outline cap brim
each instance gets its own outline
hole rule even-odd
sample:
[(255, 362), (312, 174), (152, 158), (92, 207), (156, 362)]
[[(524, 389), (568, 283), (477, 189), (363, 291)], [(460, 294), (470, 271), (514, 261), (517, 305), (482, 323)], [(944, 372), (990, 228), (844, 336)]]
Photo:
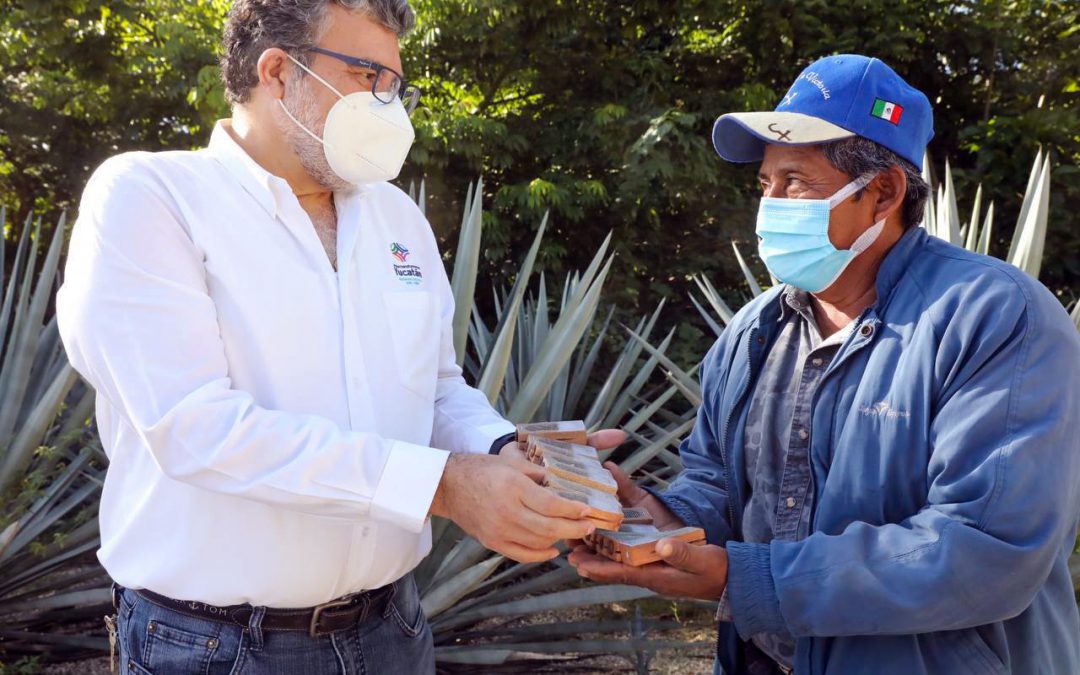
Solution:
[(759, 161), (763, 159), (765, 144), (772, 144), (796, 146), (817, 144), (852, 137), (854, 133), (821, 119), (803, 114), (791, 112), (749, 112), (726, 114), (717, 119), (713, 129), (713, 144), (718, 154), (727, 161), (739, 163)]

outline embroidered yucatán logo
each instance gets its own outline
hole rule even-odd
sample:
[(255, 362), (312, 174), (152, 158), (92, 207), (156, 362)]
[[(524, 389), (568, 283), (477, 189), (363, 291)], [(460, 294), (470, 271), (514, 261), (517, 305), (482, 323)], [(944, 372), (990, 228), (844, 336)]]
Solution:
[(409, 249), (397, 242), (393, 242), (390, 247), (390, 252), (393, 257), (399, 264), (394, 264), (393, 267), (398, 280), (407, 285), (417, 285), (421, 283), (423, 279), (421, 268), (413, 264), (407, 264), (410, 253)]

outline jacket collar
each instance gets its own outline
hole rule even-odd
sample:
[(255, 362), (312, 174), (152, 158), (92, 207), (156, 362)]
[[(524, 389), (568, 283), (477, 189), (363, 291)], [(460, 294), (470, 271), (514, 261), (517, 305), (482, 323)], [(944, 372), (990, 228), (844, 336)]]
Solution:
[(926, 243), (929, 235), (920, 225), (908, 229), (897, 242), (888, 253), (879, 268), (876, 280), (876, 289), (877, 299), (874, 306), (879, 311), (885, 307), (893, 290), (907, 271), (913, 259)]

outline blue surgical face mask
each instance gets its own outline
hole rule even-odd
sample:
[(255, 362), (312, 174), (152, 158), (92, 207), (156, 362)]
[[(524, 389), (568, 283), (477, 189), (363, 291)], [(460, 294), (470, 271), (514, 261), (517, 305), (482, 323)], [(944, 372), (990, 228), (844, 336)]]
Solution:
[(837, 250), (829, 240), (829, 227), (831, 210), (869, 183), (875, 175), (869, 174), (856, 179), (827, 199), (800, 199), (763, 197), (760, 202), (756, 231), (759, 238), (759, 254), (773, 276), (783, 282), (812, 293), (820, 292), (834, 283), (855, 257), (870, 247), (884, 230), (885, 220), (877, 222), (859, 237), (848, 250)]

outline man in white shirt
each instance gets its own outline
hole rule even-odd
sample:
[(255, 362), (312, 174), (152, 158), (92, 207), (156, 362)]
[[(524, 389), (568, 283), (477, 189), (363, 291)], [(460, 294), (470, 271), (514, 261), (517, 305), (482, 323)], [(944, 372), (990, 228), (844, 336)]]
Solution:
[[(449, 517), (487, 546), (518, 561), (541, 561), (558, 555), (553, 543), (586, 535), (585, 507), (539, 487), (538, 476), (510, 442), (513, 429), (461, 375), (452, 340), (453, 299), (431, 229), (411, 200), (386, 181), (396, 176), (412, 142), (411, 111), (418, 93), (402, 77), (397, 40), (415, 21), (407, 0), (237, 0), (226, 27), (222, 67), (234, 117), (217, 124), (208, 148), (196, 152), (130, 153), (111, 158), (96, 171), (85, 190), (57, 306), (61, 335), (73, 365), (96, 389), (98, 428), (111, 462), (102, 497), (100, 561), (117, 583), (118, 626), (122, 673), (417, 673), (434, 671), (432, 640), (410, 572), (431, 549), (429, 514)], [(593, 442), (608, 447), (621, 440), (619, 432), (602, 432)]]

